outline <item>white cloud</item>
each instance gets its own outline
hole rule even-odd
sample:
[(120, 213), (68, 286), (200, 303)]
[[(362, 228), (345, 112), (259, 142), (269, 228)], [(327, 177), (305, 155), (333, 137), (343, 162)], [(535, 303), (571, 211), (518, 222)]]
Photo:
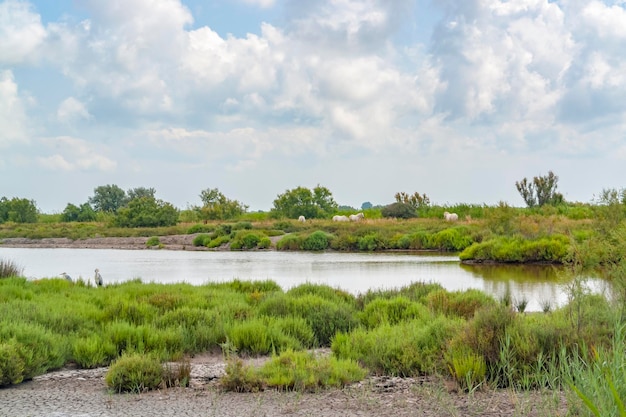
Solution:
[(40, 143), (44, 149), (49, 149), (53, 152), (46, 156), (41, 156), (37, 158), (37, 164), (48, 170), (55, 171), (111, 171), (115, 169), (117, 165), (115, 161), (109, 158), (104, 155), (105, 151), (100, 146), (92, 144), (84, 140), (72, 137), (64, 136), (40, 140)]
[(6, 0), (0, 4), (0, 64), (9, 65), (37, 59), (36, 50), (44, 40), (46, 35), (46, 31), (42, 25), (39, 15), (33, 12), (31, 5), (27, 2), (14, 0)]
[(0, 147), (6, 147), (14, 143), (23, 142), (28, 142), (28, 138), (26, 125), (27, 121), (23, 102), (18, 93), (18, 86), (11, 71), (6, 70), (0, 72)]
[(62, 102), (61, 102), (57, 110), (57, 117), (61, 122), (66, 123), (70, 123), (75, 122), (79, 120), (87, 120), (92, 117), (83, 103), (73, 97), (69, 97)]

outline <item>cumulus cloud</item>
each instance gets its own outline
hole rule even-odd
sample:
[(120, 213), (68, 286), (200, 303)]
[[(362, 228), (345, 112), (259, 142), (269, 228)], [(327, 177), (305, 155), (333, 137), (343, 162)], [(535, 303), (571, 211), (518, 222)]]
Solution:
[(54, 138), (42, 139), (40, 142), (43, 148), (51, 150), (50, 154), (37, 157), (37, 164), (44, 168), (53, 171), (111, 171), (115, 169), (117, 165), (115, 161), (105, 156), (103, 151), (100, 146), (95, 146), (84, 140), (72, 137), (64, 136)]
[(27, 119), (25, 112), (23, 101), (18, 93), (18, 86), (11, 71), (6, 70), (0, 72), (0, 126), (3, 126), (0, 130), (0, 147), (6, 147), (14, 143), (25, 142), (28, 140), (26, 125)]
[(71, 123), (80, 120), (87, 120), (91, 118), (91, 116), (86, 107), (82, 102), (73, 97), (69, 97), (62, 102), (61, 102), (57, 110), (57, 117), (61, 122), (66, 123)]
[(0, 4), (0, 64), (7, 65), (18, 64), (25, 61), (33, 61), (37, 59), (35, 52), (45, 39), (46, 33), (39, 16), (28, 3), (16, 0), (6, 0)]

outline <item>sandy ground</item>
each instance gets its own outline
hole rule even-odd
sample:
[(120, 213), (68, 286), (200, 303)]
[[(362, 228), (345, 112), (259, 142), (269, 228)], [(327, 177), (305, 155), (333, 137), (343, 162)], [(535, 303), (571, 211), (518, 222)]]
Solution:
[(191, 382), (188, 388), (172, 388), (137, 394), (115, 394), (108, 391), (104, 381), (107, 368), (88, 370), (66, 369), (46, 374), (16, 386), (0, 389), (0, 416), (27, 417), (43, 416), (58, 417), (81, 417), (144, 416), (148, 417), (191, 416), (239, 417), (244, 416), (348, 416), (423, 416), (427, 417), (460, 416), (564, 416), (568, 413), (562, 395), (549, 392), (518, 393), (485, 389), (469, 394), (457, 391), (455, 385), (450, 381), (435, 377), (411, 378), (370, 377), (360, 383), (341, 389), (324, 390), (313, 393), (282, 392), (271, 390), (255, 393), (235, 393), (221, 391), (218, 379), (224, 374), (225, 362), (220, 354), (206, 354), (191, 359)]

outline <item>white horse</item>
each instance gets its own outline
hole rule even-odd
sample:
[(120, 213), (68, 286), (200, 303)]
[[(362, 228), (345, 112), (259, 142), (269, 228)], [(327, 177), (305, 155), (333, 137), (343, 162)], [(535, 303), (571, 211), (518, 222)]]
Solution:
[(348, 222), (349, 220), (347, 216), (343, 215), (337, 215), (333, 216), (332, 220), (336, 222)]
[(359, 221), (364, 218), (364, 214), (362, 212), (355, 215), (350, 215), (349, 218), (350, 221), (355, 221), (355, 222)]
[(450, 213), (446, 211), (445, 213), (444, 211), (444, 219), (447, 221), (457, 221), (458, 219), (458, 215), (455, 213)]
[(302, 222), (302, 223), (306, 222), (305, 216), (301, 216), (303, 215), (299, 216), (298, 221), (298, 222)]

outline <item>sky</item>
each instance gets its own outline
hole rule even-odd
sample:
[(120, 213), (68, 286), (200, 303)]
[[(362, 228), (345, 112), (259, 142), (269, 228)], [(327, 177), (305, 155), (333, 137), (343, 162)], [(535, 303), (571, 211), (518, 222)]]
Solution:
[(603, 189), (626, 187), (626, 0), (568, 0), (154, 0), (0, 0), (0, 196), (33, 199), (43, 213), (61, 213), (67, 204), (84, 204), (98, 186), (114, 184), (124, 189), (154, 187), (157, 197), (182, 209), (201, 204), (200, 191), (217, 187), (226, 197), (248, 204), (250, 211), (271, 209), (276, 196), (297, 187), (327, 186), (339, 204), (360, 208), (362, 203), (390, 204), (397, 192), (426, 194), (434, 204), (453, 205), (457, 203), (524, 206), (514, 182), (553, 171), (559, 178), (558, 189), (568, 201), (593, 202)]

